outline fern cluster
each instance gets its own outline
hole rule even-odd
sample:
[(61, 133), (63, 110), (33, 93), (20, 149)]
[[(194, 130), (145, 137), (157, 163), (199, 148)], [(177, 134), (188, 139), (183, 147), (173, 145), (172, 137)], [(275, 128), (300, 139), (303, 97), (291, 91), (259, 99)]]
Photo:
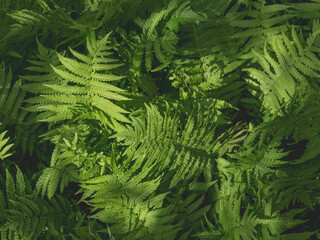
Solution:
[(52, 0), (0, 0), (0, 239), (65, 239), (76, 240), (113, 239), (187, 240), (198, 239), (236, 240), (301, 240), (320, 239), (320, 186), (319, 182), (320, 166), (320, 95), (320, 1), (228, 0), (200, 0), (194, 1), (172, 0), (86, 0), (74, 1)]

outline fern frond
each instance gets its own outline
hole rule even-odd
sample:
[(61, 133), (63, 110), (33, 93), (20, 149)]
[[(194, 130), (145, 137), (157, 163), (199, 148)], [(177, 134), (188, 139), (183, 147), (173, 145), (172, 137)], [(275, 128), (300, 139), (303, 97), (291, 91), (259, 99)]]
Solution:
[[(145, 58), (145, 62), (146, 70), (150, 71), (154, 62), (153, 57), (154, 55), (160, 63), (160, 69), (164, 68), (170, 64), (169, 60), (176, 53), (176, 49), (178, 41), (178, 38), (176, 34), (179, 30), (179, 25), (182, 25), (196, 21), (200, 21), (204, 19), (198, 14), (191, 9), (189, 0), (185, 3), (179, 4), (177, 0), (172, 0), (168, 5), (168, 7), (152, 14), (148, 19), (144, 20), (140, 19), (137, 23), (139, 24), (142, 29), (142, 35), (140, 39), (141, 42), (138, 47), (141, 48), (141, 53)], [(139, 56), (139, 60), (136, 56), (134, 61), (138, 61), (140, 66), (142, 62), (142, 56)], [(162, 21), (166, 24), (160, 28)], [(156, 71), (158, 68), (157, 68), (152, 71)]]
[(163, 202), (166, 194), (155, 195), (154, 193), (159, 185), (159, 179), (149, 181), (141, 182), (145, 176), (144, 172), (132, 178), (120, 173), (116, 175), (107, 175), (85, 181), (82, 185), (85, 191), (86, 198), (91, 197), (86, 201), (95, 208), (94, 209), (99, 211), (93, 217), (111, 225), (110, 230), (114, 233), (115, 237), (121, 237), (121, 239), (138, 239), (142, 238), (149, 239), (173, 239), (179, 230), (178, 226), (173, 224), (175, 216), (172, 212), (173, 206), (164, 207)]
[(306, 1), (298, 3), (293, 3), (292, 6), (295, 10), (294, 9), (293, 13), (300, 18), (307, 19), (315, 19), (319, 18), (320, 2), (317, 0), (308, 0), (310, 1)]
[(189, 187), (190, 192), (185, 193), (183, 188), (180, 189), (179, 194), (173, 194), (166, 197), (170, 203), (175, 205), (177, 216), (176, 221), (180, 221), (183, 222), (183, 229), (179, 233), (179, 240), (186, 240), (190, 238), (190, 233), (199, 230), (203, 224), (204, 217), (209, 211), (211, 207), (211, 204), (207, 204), (206, 198), (209, 196), (205, 194), (209, 188), (217, 182), (213, 181), (211, 182), (201, 183), (199, 182), (191, 183)]
[(290, 154), (287, 152), (282, 152), (277, 149), (270, 146), (270, 149), (261, 148), (256, 152), (252, 149), (243, 150), (235, 154), (227, 154), (231, 157), (240, 161), (237, 163), (243, 170), (252, 171), (258, 176), (262, 176), (270, 172), (273, 172), (281, 166), (287, 163), (281, 159)]
[(276, 146), (280, 146), (281, 141), (285, 139), (292, 139), (296, 145), (297, 144), (303, 141), (307, 141), (303, 155), (298, 155), (294, 158), (292, 160), (291, 164), (299, 165), (312, 160), (320, 154), (317, 140), (320, 133), (318, 121), (320, 117), (318, 113), (319, 109), (318, 102), (319, 104), (318, 96), (318, 92), (314, 91), (309, 91), (311, 92), (303, 97), (305, 98), (298, 97), (289, 105), (290, 115), (267, 122), (260, 125), (255, 129), (250, 137), (246, 141), (246, 145), (252, 145), (257, 139), (260, 145), (266, 143)]
[(41, 196), (44, 197), (47, 191), (48, 195), (49, 200), (54, 194), (58, 186), (59, 181), (62, 174), (60, 169), (54, 168), (46, 168), (38, 180), (36, 188), (38, 191), (39, 193), (41, 189)]
[[(17, 166), (16, 182), (14, 181), (12, 176), (9, 171), (6, 171), (6, 189), (0, 189), (1, 203), (1, 209), (5, 211), (5, 215), (2, 215), (0, 222), (0, 228), (1, 236), (8, 236), (3, 239), (13, 239), (9, 236), (17, 235), (19, 239), (35, 239), (41, 236), (45, 231), (47, 236), (51, 236), (57, 239), (63, 239), (63, 235), (68, 231), (72, 232), (75, 223), (81, 223), (81, 217), (79, 220), (79, 209), (62, 197), (53, 198), (50, 202), (42, 199), (36, 198), (34, 194), (26, 187), (26, 183), (23, 175), (20, 169)], [(6, 194), (6, 198), (3, 197), (5, 192)]]
[(1, 125), (0, 127), (0, 131), (2, 131), (9, 126), (15, 125), (15, 143), (20, 145), (24, 153), (28, 149), (31, 154), (33, 150), (33, 145), (35, 144), (37, 124), (35, 124), (35, 116), (22, 109), (23, 106), (27, 106), (23, 103), (26, 93), (22, 88), (23, 84), (21, 79), (14, 82), (11, 70), (7, 73), (4, 64), (1, 64), (0, 69), (0, 121)]
[(256, 228), (258, 224), (258, 218), (248, 207), (245, 211), (241, 217), (240, 211), (241, 207), (241, 199), (233, 198), (232, 196), (224, 203), (219, 204), (219, 224), (222, 226), (219, 228), (215, 227), (211, 224), (209, 225), (211, 229), (208, 231), (193, 235), (203, 239), (249, 239), (256, 239), (257, 232)]
[(267, 5), (265, 1), (258, 2), (252, 3), (251, 8), (241, 11), (237, 12), (235, 18), (231, 23), (231, 25), (241, 30), (236, 33), (231, 37), (243, 40), (246, 39), (250, 39), (246, 44), (247, 51), (251, 49), (256, 47), (261, 48), (264, 44), (267, 39), (284, 31), (288, 28), (286, 21), (293, 18), (295, 16), (288, 11), (292, 7), (287, 4), (273, 4)]
[[(123, 77), (110, 74), (108, 70), (119, 67), (119, 64), (112, 64), (115, 60), (107, 57), (111, 54), (107, 45), (109, 34), (99, 41), (93, 37), (89, 37), (87, 41), (87, 48), (89, 52), (88, 56), (73, 50), (71, 52), (77, 60), (58, 55), (59, 61), (64, 65), (60, 67), (51, 66), (56, 75), (52, 75), (52, 70), (48, 69), (47, 64), (34, 62), (40, 66), (40, 71), (47, 72), (46, 76), (49, 81), (42, 81), (41, 88), (37, 89), (41, 93), (40, 98), (32, 98), (28, 100), (33, 102), (34, 106), (28, 110), (44, 111), (51, 114), (46, 118), (42, 115), (41, 121), (45, 121), (54, 122), (69, 119), (76, 114), (75, 110), (92, 111), (100, 110), (113, 119), (124, 122), (128, 122), (128, 120), (123, 114), (128, 112), (116, 105), (111, 100), (130, 100), (120, 94), (123, 90), (109, 83), (122, 79)], [(55, 63), (55, 58), (47, 49), (46, 51), (40, 43), (39, 45), (40, 56), (45, 60)], [(36, 81), (38, 80), (28, 76), (24, 76), (27, 80)]]
[[(168, 24), (167, 22), (167, 26), (170, 26), (170, 21), (174, 22), (176, 21), (180, 24), (187, 24), (196, 21), (200, 21), (205, 19), (193, 10), (191, 9), (190, 5), (190, 1), (186, 1), (178, 6), (178, 7), (174, 12), (171, 19), (170, 20)], [(174, 30), (177, 32), (178, 29), (171, 29)]]
[[(306, 91), (306, 89), (313, 85), (313, 81), (307, 81), (307, 78), (315, 79), (319, 78), (319, 66), (313, 63), (320, 61), (312, 50), (311, 46), (306, 46), (304, 47), (295, 30), (292, 28), (292, 41), (283, 33), (280, 38), (274, 38), (271, 45), (273, 52), (269, 52), (265, 47), (264, 55), (254, 52), (255, 55), (262, 68), (262, 70), (251, 68), (246, 69), (249, 73), (252, 79), (248, 80), (249, 84), (254, 88), (259, 88), (262, 94), (259, 93), (263, 106), (272, 114), (276, 113), (281, 116), (286, 112), (282, 108), (288, 104), (296, 93), (298, 88), (301, 95)], [(276, 55), (276, 59), (272, 57), (273, 53)]]
[(148, 43), (147, 45), (146, 43), (146, 48), (145, 50), (143, 45), (141, 45), (137, 47), (134, 45), (131, 47), (134, 48), (130, 62), (129, 76), (131, 81), (138, 87), (140, 88), (151, 97), (157, 95), (158, 90), (156, 85), (154, 81), (141, 72), (141, 67), (143, 59), (144, 51), (146, 55), (146, 67), (150, 68), (150, 70), (152, 65), (151, 58), (152, 60), (151, 47), (152, 45)]
[(305, 163), (303, 167), (300, 167), (298, 172), (294, 169), (297, 167), (288, 167), (281, 169), (281, 173), (284, 175), (282, 178), (276, 179), (272, 182), (270, 187), (275, 191), (281, 192), (281, 200), (280, 202), (281, 206), (287, 206), (291, 203), (302, 202), (312, 210), (313, 210), (318, 194), (314, 191), (320, 187), (317, 181), (317, 175), (320, 168), (319, 164), (311, 163)]
[(0, 76), (0, 110), (2, 114), (0, 117), (0, 121), (2, 122), (2, 127), (4, 127), (11, 122), (11, 123), (16, 122), (18, 117), (19, 109), (21, 106), (25, 96), (25, 92), (21, 88), (21, 80), (16, 81), (11, 88), (12, 80), (12, 74), (10, 70), (8, 74), (7, 75), (4, 64), (1, 65)]
[(41, 14), (34, 12), (36, 11), (28, 10), (23, 10), (15, 12), (8, 14), (8, 15), (15, 20), (21, 23), (21, 24), (34, 25), (39, 24), (37, 25), (44, 24), (49, 20), (46, 17)]
[(12, 155), (13, 154), (8, 152), (12, 146), (15, 144), (7, 144), (9, 140), (9, 137), (5, 139), (4, 138), (5, 135), (7, 131), (0, 133), (0, 159), (3, 160), (8, 157)]
[(210, 113), (205, 117), (199, 114), (198, 117), (190, 116), (181, 131), (178, 130), (178, 121), (177, 117), (171, 118), (167, 109), (164, 118), (160, 113), (155, 106), (147, 106), (147, 122), (137, 118), (133, 120), (133, 127), (129, 126), (126, 131), (118, 133), (114, 137), (123, 142), (123, 146), (128, 146), (124, 154), (128, 156), (130, 163), (133, 159), (134, 163), (133, 168), (137, 170), (141, 167), (152, 168), (156, 169), (158, 174), (164, 171), (170, 171), (173, 176), (170, 187), (174, 186), (181, 181), (187, 181), (200, 174), (206, 165), (210, 163), (212, 157), (215, 152), (215, 148), (219, 141), (214, 137), (217, 124)]
[[(116, 165), (113, 146), (110, 146), (110, 149), (105, 147), (105, 142), (106, 138), (99, 140), (92, 139), (92, 136), (97, 136), (97, 134), (101, 134), (96, 125), (92, 126), (87, 124), (78, 122), (78, 124), (71, 125), (67, 124), (51, 131), (42, 136), (44, 140), (50, 140), (55, 146), (51, 156), (50, 166), (43, 169), (36, 185), (36, 191), (42, 198), (47, 195), (50, 200), (53, 197), (59, 186), (60, 193), (64, 193), (63, 192), (70, 182), (78, 182), (87, 180), (91, 178), (99, 176), (116, 169)], [(87, 147), (90, 145), (90, 149)]]

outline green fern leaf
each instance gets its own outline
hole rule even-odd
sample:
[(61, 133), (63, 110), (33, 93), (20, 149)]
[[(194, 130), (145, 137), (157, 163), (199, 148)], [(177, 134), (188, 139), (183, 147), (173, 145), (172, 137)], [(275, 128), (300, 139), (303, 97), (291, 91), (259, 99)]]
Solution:
[(8, 153), (8, 151), (9, 151), (11, 147), (12, 149), (13, 144), (7, 144), (9, 140), (9, 138), (4, 139), (4, 137), (7, 131), (0, 133), (0, 159), (3, 160), (8, 157), (12, 155), (12, 153)]
[(138, 169), (142, 166), (148, 168), (152, 166), (157, 170), (158, 174), (163, 171), (167, 170), (173, 173), (173, 177), (171, 181), (171, 188), (181, 181), (188, 181), (202, 172), (206, 165), (210, 163), (210, 160), (214, 153), (217, 140), (214, 139), (216, 123), (210, 119), (211, 115), (204, 117), (199, 115), (197, 120), (192, 116), (189, 117), (187, 122), (183, 128), (181, 135), (178, 130), (178, 118), (170, 118), (168, 110), (163, 118), (155, 106), (147, 106), (147, 122), (137, 119), (133, 119), (133, 127), (129, 126), (126, 131), (119, 133), (115, 135), (120, 141), (124, 141), (123, 145), (128, 146), (124, 154), (129, 157), (128, 162), (134, 160), (134, 169)]
[(107, 175), (91, 179), (83, 182), (82, 187), (91, 194), (91, 198), (87, 201), (95, 207), (98, 211), (93, 217), (109, 224), (114, 224), (109, 228), (114, 234), (122, 239), (138, 239), (142, 238), (149, 239), (173, 239), (179, 230), (176, 225), (171, 224), (176, 216), (171, 214), (173, 209), (172, 206), (162, 207), (166, 194), (162, 194), (154, 196), (154, 192), (157, 188), (159, 184), (158, 179), (144, 182), (140, 182), (145, 175), (144, 173), (131, 178), (122, 174), (116, 175)]
[[(51, 75), (51, 71), (46, 68), (42, 68), (42, 72), (48, 72), (47, 76), (52, 76), (61, 80), (62, 84), (52, 78), (47, 83), (43, 82), (42, 86), (48, 90), (41, 95), (41, 98), (34, 98), (28, 99), (28, 102), (33, 102), (35, 105), (26, 109), (30, 111), (44, 111), (52, 114), (38, 115), (39, 119), (43, 121), (59, 121), (72, 118), (76, 114), (75, 110), (95, 111), (100, 110), (105, 114), (118, 121), (126, 122), (130, 121), (123, 115), (128, 112), (108, 100), (130, 100), (119, 93), (124, 91), (108, 82), (118, 81), (124, 77), (109, 74), (109, 69), (117, 68), (120, 64), (113, 64), (114, 60), (105, 58), (111, 54), (107, 45), (109, 34), (100, 40), (90, 37), (87, 39), (87, 47), (89, 52), (88, 56), (84, 55), (73, 50), (71, 52), (77, 58), (76, 60), (59, 55), (58, 57), (63, 66), (59, 67), (51, 66), (56, 75)], [(50, 61), (54, 62), (54, 56), (51, 56)], [(26, 80), (34, 80), (27, 76)], [(44, 51), (39, 44), (39, 50)], [(48, 51), (43, 54), (49, 54)]]
[[(281, 38), (274, 38), (271, 45), (277, 59), (273, 59), (265, 47), (264, 56), (258, 53), (254, 53), (258, 61), (262, 67), (263, 71), (253, 68), (246, 69), (254, 80), (247, 80), (254, 87), (260, 88), (263, 95), (261, 95), (263, 106), (271, 112), (269, 113), (276, 113), (281, 116), (285, 112), (282, 108), (288, 104), (298, 89), (302, 92), (306, 91), (310, 86), (306, 79), (307, 77), (314, 78), (319, 78), (319, 67), (312, 62), (320, 60), (318, 59), (311, 50), (310, 46), (303, 47), (294, 29), (292, 31), (292, 41), (284, 34), (282, 34)], [(295, 62), (291, 60), (295, 58)]]

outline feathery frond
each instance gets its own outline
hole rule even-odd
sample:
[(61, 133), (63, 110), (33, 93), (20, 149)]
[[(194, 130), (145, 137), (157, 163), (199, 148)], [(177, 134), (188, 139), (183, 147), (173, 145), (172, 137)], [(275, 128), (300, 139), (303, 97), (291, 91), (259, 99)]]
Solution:
[(12, 176), (9, 171), (6, 171), (6, 186), (4, 190), (2, 186), (0, 191), (1, 201), (1, 206), (2, 212), (0, 224), (0, 230), (3, 237), (7, 235), (9, 240), (12, 235), (19, 236), (19, 239), (35, 239), (40, 236), (45, 231), (51, 236), (57, 239), (63, 239), (64, 231), (73, 231), (73, 229), (68, 229), (68, 224), (77, 222), (81, 223), (83, 219), (77, 207), (73, 207), (66, 199), (61, 196), (53, 199), (49, 202), (35, 197), (30, 190), (25, 181), (24, 176), (19, 168), (17, 168), (16, 181), (14, 181)]
[(172, 177), (170, 188), (182, 181), (187, 181), (199, 175), (207, 164), (211, 162), (219, 143), (215, 131), (219, 120), (213, 116), (214, 112), (209, 113), (207, 117), (200, 115), (196, 116), (193, 114), (189, 117), (186, 123), (182, 129), (178, 129), (179, 121), (177, 117), (170, 117), (168, 106), (164, 118), (155, 107), (151, 106), (146, 106), (147, 110), (147, 121), (136, 118), (132, 120), (134, 126), (128, 126), (126, 130), (115, 135), (119, 141), (124, 141), (122, 145), (127, 146), (125, 153), (128, 157), (128, 164), (133, 161), (134, 167), (137, 171), (140, 167), (147, 168), (153, 167), (152, 173), (155, 172), (157, 176), (163, 172), (168, 172)]
[(82, 186), (85, 190), (84, 197), (89, 204), (92, 205), (94, 210), (98, 210), (92, 217), (111, 225), (110, 229), (114, 234), (116, 238), (127, 239), (173, 239), (179, 230), (179, 226), (173, 223), (175, 216), (173, 213), (173, 206), (163, 207), (163, 202), (167, 193), (156, 195), (154, 193), (159, 185), (159, 179), (141, 182), (145, 175), (144, 173), (139, 174), (132, 178), (119, 172), (114, 175), (107, 175), (91, 179), (83, 182)]
[[(123, 114), (128, 112), (116, 105), (111, 100), (130, 100), (120, 94), (123, 90), (111, 83), (124, 77), (113, 75), (109, 71), (120, 66), (114, 63), (116, 60), (107, 57), (111, 54), (107, 45), (109, 34), (100, 40), (97, 40), (92, 36), (87, 39), (87, 47), (89, 54), (85, 55), (77, 52), (71, 49), (71, 52), (77, 60), (58, 55), (60, 62), (64, 65), (61, 67), (51, 66), (55, 73), (54, 77), (55, 81), (51, 83), (43, 83), (42, 86), (48, 90), (39, 96), (27, 100), (35, 104), (27, 110), (42, 112), (39, 116), (40, 121), (56, 122), (73, 118), (76, 112), (84, 115), (79, 118), (86, 118), (88, 114), (94, 114), (97, 110), (101, 111), (113, 119), (124, 122), (128, 122), (128, 120)], [(53, 77), (50, 73), (48, 77)], [(84, 111), (82, 114), (80, 108)]]
[(0, 133), (0, 159), (3, 160), (8, 157), (12, 155), (12, 153), (8, 152), (12, 147), (15, 144), (7, 144), (9, 140), (9, 137), (4, 139), (5, 135), (7, 131)]
[[(264, 55), (254, 52), (255, 56), (262, 68), (262, 70), (251, 68), (246, 69), (252, 78), (247, 80), (252, 87), (253, 94), (261, 98), (262, 104), (267, 111), (271, 114), (276, 114), (282, 116), (286, 110), (284, 108), (291, 100), (299, 88), (299, 94), (303, 94), (306, 90), (314, 85), (313, 81), (308, 79), (319, 79), (319, 66), (315, 63), (320, 62), (314, 50), (313, 52), (313, 42), (310, 40), (306, 46), (301, 42), (298, 35), (294, 29), (292, 29), (292, 41), (283, 33), (279, 38), (274, 38), (270, 44), (272, 48), (272, 52), (269, 52), (265, 46)], [(257, 87), (260, 91), (256, 91)], [(276, 59), (272, 56), (275, 55)], [(312, 36), (314, 39), (316, 36)]]

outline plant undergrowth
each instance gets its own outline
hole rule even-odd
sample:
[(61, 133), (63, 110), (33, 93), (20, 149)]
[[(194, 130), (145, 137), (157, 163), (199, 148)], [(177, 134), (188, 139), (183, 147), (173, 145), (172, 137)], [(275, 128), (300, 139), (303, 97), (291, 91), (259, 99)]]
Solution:
[(0, 239), (63, 239), (82, 240), (99, 239), (128, 240), (140, 239), (171, 240), (213, 239), (224, 240), (300, 240), (319, 239), (320, 175), (320, 1), (230, 0), (143, 0), (85, 0), (73, 1), (51, 0), (0, 0)]

